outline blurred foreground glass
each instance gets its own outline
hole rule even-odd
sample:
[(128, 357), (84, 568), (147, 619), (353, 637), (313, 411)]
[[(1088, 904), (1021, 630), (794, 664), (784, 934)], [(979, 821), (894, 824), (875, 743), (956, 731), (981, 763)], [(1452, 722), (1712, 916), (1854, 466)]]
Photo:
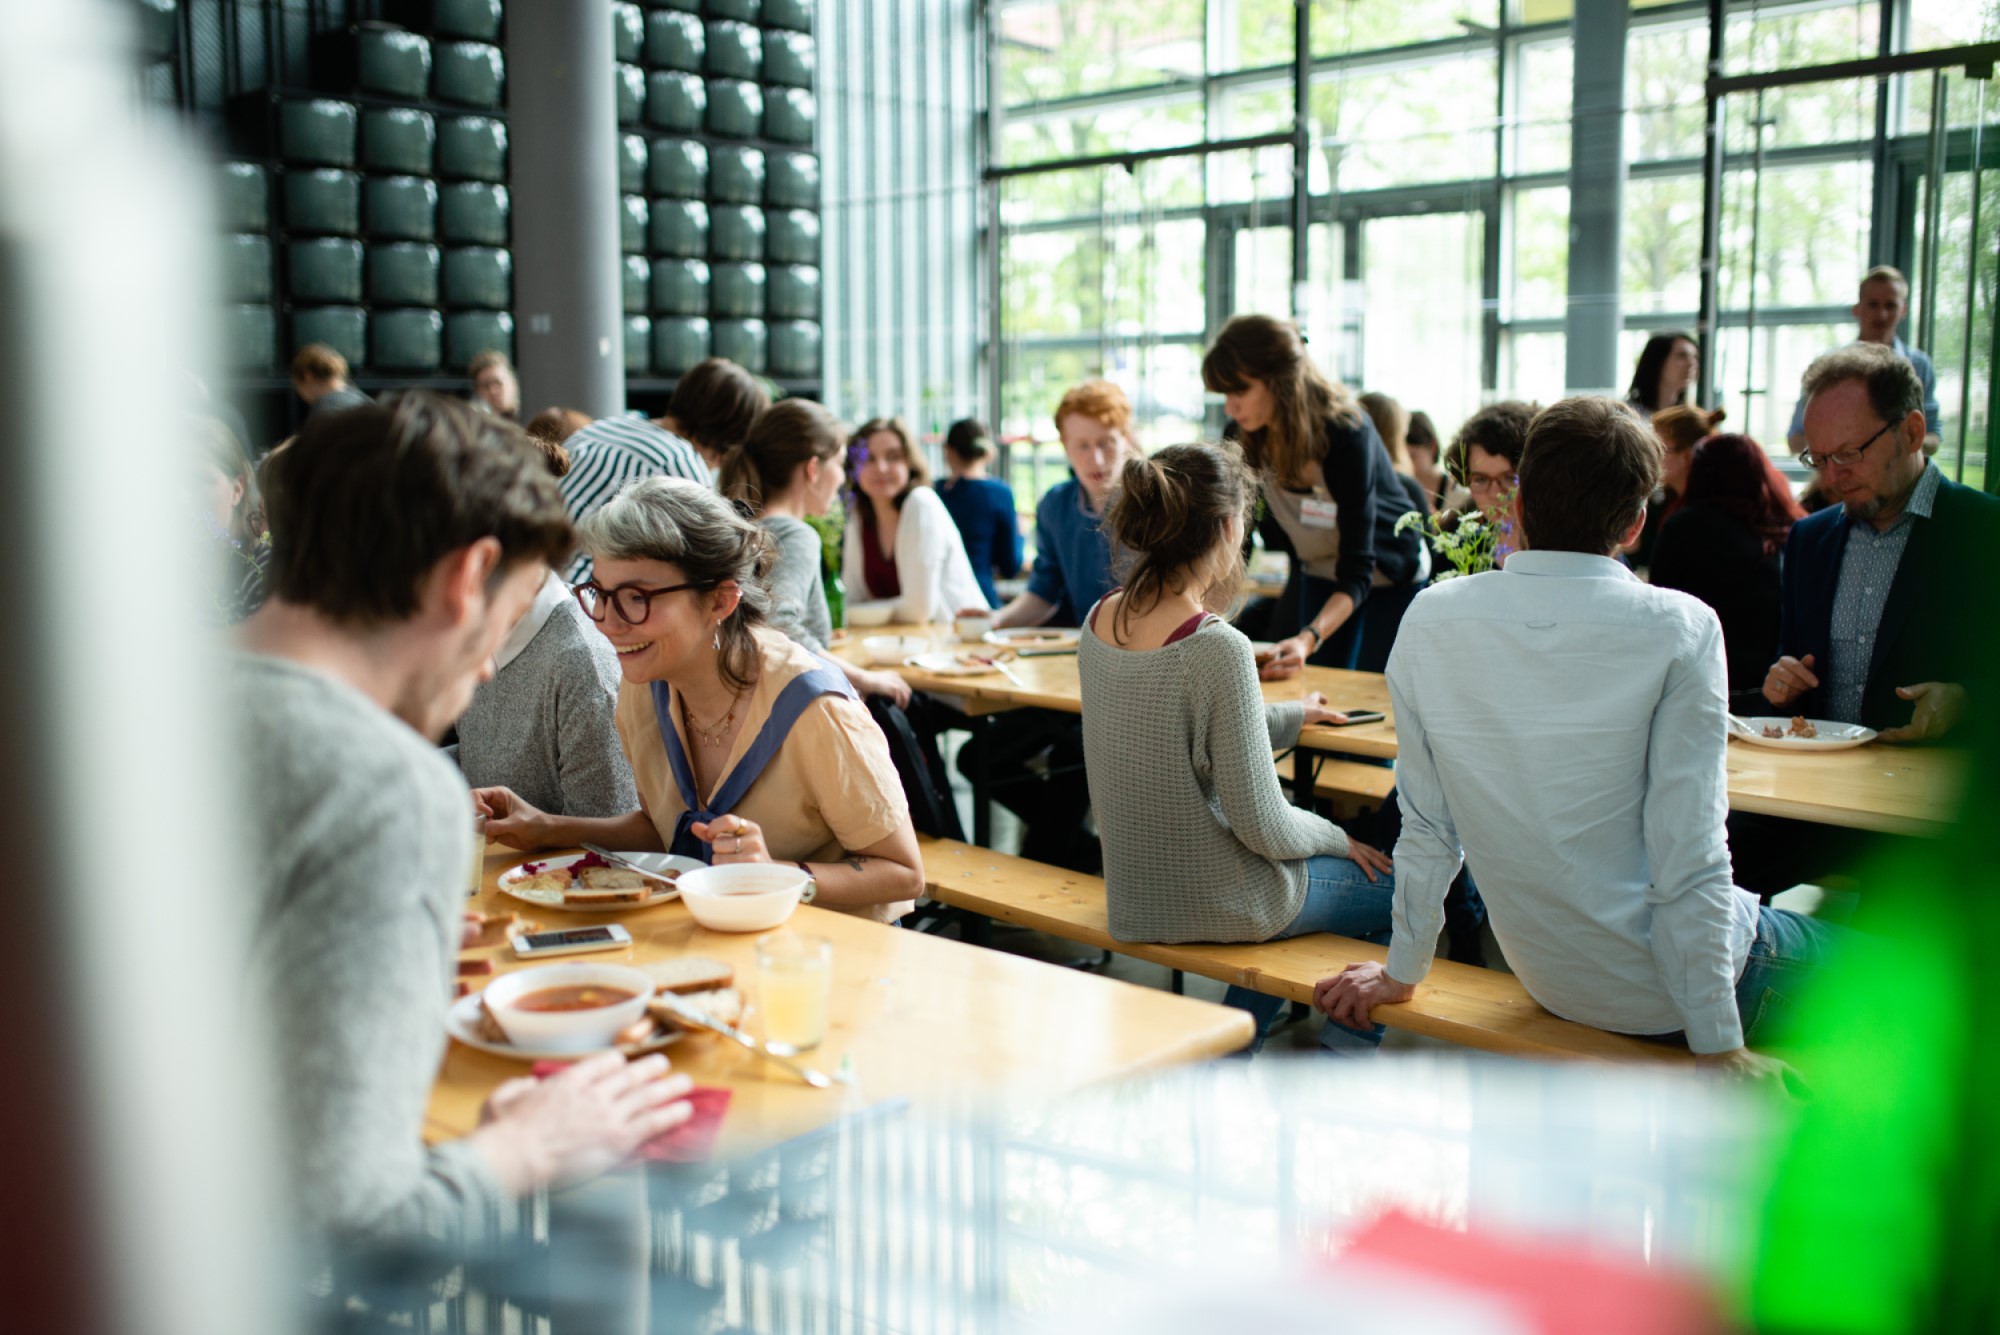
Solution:
[(473, 818), (474, 841), (467, 892), (469, 896), (477, 895), (482, 887), (484, 876), (484, 863), (487, 835), (487, 816), (476, 813)]
[(823, 1041), (829, 1023), (832, 944), (823, 937), (785, 933), (759, 940), (756, 950), (760, 1000), (764, 1015), (764, 1035), (767, 1041), (799, 1050), (811, 1049)]

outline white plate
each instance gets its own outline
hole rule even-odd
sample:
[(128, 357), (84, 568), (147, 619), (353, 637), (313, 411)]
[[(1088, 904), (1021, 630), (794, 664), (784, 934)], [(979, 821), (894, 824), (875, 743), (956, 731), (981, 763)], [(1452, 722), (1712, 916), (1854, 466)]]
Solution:
[[(564, 904), (561, 891), (517, 888), (517, 882), (536, 873), (526, 870), (532, 865), (537, 871), (567, 867), (583, 858), (585, 854), (572, 854), (532, 860), (510, 868), (498, 878), (498, 888), (505, 894), (540, 908), (572, 912), (617, 912), (646, 907), (672, 901), (680, 897), (677, 889), (655, 885), (651, 886), (648, 898), (642, 902), (609, 905), (602, 907)], [(619, 854), (645, 870), (657, 873), (694, 870), (706, 865), (695, 859), (654, 852), (627, 852)]]
[(1074, 628), (1017, 627), (990, 631), (983, 636), (984, 642), (1013, 649), (1023, 656), (1077, 652), (1081, 632)]
[[(456, 1000), (448, 1010), (445, 1027), (452, 1038), (470, 1048), (502, 1057), (525, 1061), (553, 1060), (574, 1061), (592, 1055), (592, 1051), (553, 1051), (518, 1046), (505, 1042), (496, 1043), (480, 1035), (476, 1027), (479, 1011), (479, 994), (474, 993)], [(619, 1049), (631, 1057), (663, 1049), (684, 1036), (685, 1030), (669, 1030), (659, 1039), (643, 1045), (624, 1045)]]
[(1001, 672), (998, 667), (990, 663), (967, 662), (963, 652), (944, 651), (916, 655), (904, 660), (904, 664), (939, 676), (966, 677), (995, 674)]
[(1741, 727), (1733, 719), (1729, 726), (1731, 737), (1749, 744), (1780, 750), (1811, 751), (1835, 751), (1855, 748), (1873, 741), (1877, 735), (1875, 730), (1856, 725), (1818, 720), (1808, 720), (1817, 730), (1818, 736), (1810, 738), (1764, 736), (1762, 731), (1767, 725), (1789, 730), (1791, 716), (1781, 717), (1747, 717), (1741, 719)]

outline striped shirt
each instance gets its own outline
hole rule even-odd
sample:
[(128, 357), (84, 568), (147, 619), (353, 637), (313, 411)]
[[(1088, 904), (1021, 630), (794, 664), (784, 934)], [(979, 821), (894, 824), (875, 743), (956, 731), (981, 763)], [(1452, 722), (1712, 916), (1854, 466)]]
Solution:
[[(559, 484), (572, 521), (580, 523), (632, 481), (654, 475), (677, 477), (711, 487), (713, 479), (699, 454), (690, 443), (646, 419), (631, 417), (599, 418), (564, 441), (572, 466)], [(589, 556), (579, 553), (566, 572), (565, 580), (573, 586), (590, 577), (592, 566)]]

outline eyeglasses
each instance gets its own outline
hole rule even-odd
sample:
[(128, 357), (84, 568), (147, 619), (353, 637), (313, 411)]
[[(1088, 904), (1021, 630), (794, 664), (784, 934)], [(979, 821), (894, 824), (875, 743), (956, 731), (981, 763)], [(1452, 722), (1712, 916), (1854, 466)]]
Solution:
[(1895, 423), (1886, 423), (1859, 446), (1829, 454), (1815, 454), (1809, 450), (1801, 455), (1802, 462), (1816, 471), (1823, 470), (1832, 463), (1846, 468), (1858, 463), (1873, 443), (1894, 427)]
[(652, 600), (664, 595), (686, 590), (705, 590), (715, 587), (715, 581), (691, 581), (668, 586), (649, 588), (634, 584), (624, 584), (608, 590), (593, 579), (573, 588), (573, 592), (584, 612), (595, 622), (604, 622), (609, 608), (614, 607), (622, 620), (631, 625), (638, 625), (649, 617)]
[(1511, 473), (1498, 477), (1491, 477), (1477, 473), (1471, 473), (1467, 479), (1467, 489), (1475, 494), (1490, 493), (1510, 489), (1518, 484), (1517, 475)]

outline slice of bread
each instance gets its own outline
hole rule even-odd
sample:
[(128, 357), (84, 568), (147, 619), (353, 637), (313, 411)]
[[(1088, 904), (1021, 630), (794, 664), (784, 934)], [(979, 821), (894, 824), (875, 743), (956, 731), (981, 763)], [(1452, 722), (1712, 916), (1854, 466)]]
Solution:
[(510, 883), (511, 888), (519, 890), (552, 891), (565, 891), (569, 889), (573, 880), (572, 875), (567, 868), (556, 868), (520, 878)]
[(626, 889), (583, 889), (571, 888), (563, 892), (562, 901), (567, 906), (599, 906), (606, 907), (630, 904), (644, 904), (650, 897), (650, 888)]
[[(744, 1000), (741, 993), (732, 987), (688, 993), (682, 998), (687, 1004), (717, 1023), (733, 1027), (740, 1024), (744, 1010)], [(656, 1000), (648, 1007), (652, 1016), (668, 1026), (683, 1029), (695, 1029), (701, 1027), (663, 1002)]]
[(582, 885), (590, 890), (624, 890), (635, 889), (649, 893), (659, 884), (632, 870), (618, 867), (588, 867), (579, 874)]
[(648, 963), (637, 966), (652, 976), (656, 990), (685, 994), (729, 987), (734, 979), (733, 966), (707, 957), (688, 956), (679, 958)]

